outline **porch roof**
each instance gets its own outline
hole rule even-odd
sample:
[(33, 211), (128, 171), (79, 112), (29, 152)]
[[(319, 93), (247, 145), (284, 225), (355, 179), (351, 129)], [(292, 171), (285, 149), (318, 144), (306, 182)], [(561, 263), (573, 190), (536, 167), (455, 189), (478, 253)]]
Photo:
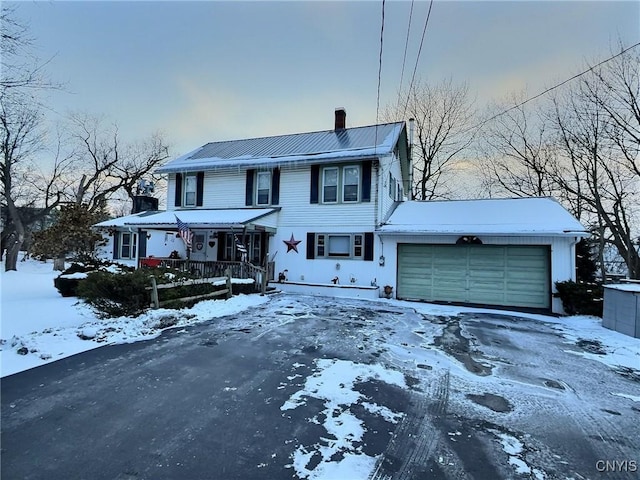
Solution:
[[(262, 220), (279, 210), (279, 208), (246, 208), (244, 209), (210, 209), (176, 210), (157, 212), (144, 212), (110, 220), (96, 224), (95, 227), (127, 227), (173, 229), (177, 228), (177, 217), (190, 228), (242, 228), (250, 224), (259, 225), (263, 224)], [(264, 223), (268, 226), (274, 221), (268, 221)]]

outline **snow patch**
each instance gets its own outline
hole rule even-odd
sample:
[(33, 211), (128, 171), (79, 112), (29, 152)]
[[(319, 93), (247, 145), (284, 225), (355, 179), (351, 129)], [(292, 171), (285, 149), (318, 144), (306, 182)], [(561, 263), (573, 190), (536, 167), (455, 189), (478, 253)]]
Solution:
[(628, 394), (620, 393), (613, 393), (612, 391), (611, 395), (629, 399), (633, 401), (634, 402), (640, 402), (640, 396), (636, 396)]
[[(254, 295), (239, 295), (227, 300), (209, 300), (200, 302), (190, 309), (174, 310), (165, 309), (151, 310), (135, 318), (123, 317), (104, 320), (98, 319), (89, 307), (74, 297), (61, 297), (53, 283), (59, 272), (53, 270), (53, 263), (29, 260), (18, 263), (18, 271), (2, 272), (0, 276), (2, 310), (0, 348), (0, 376), (10, 375), (107, 344), (126, 343), (153, 338), (159, 335), (164, 328), (163, 320), (173, 316), (170, 327), (183, 327), (222, 316), (235, 314), (268, 301), (271, 297)], [(24, 354), (18, 354), (19, 348)]]
[[(320, 359), (315, 362), (318, 370), (306, 380), (304, 387), (292, 395), (280, 408), (284, 412), (294, 409), (306, 403), (306, 398), (312, 397), (323, 401), (325, 408), (320, 414), (307, 420), (312, 423), (320, 423), (317, 417), (324, 418), (322, 424), (327, 433), (327, 437), (321, 437), (318, 442), (311, 446), (299, 445), (292, 456), (292, 466), (299, 478), (318, 479), (347, 478), (352, 479), (367, 479), (375, 466), (377, 458), (364, 454), (360, 443), (366, 430), (363, 421), (354, 414), (351, 407), (359, 404), (368, 412), (382, 417), (391, 423), (396, 423), (404, 414), (391, 411), (386, 407), (366, 401), (364, 395), (354, 389), (355, 384), (371, 380), (377, 380), (403, 388), (407, 388), (403, 375), (399, 372), (387, 369), (378, 364), (372, 365), (359, 364), (349, 361), (333, 359)], [(317, 465), (309, 468), (312, 458)]]

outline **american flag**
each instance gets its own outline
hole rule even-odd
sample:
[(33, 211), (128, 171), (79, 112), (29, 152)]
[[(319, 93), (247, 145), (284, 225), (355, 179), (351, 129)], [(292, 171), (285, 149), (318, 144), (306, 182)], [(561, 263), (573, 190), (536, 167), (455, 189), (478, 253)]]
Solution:
[(176, 216), (177, 223), (179, 236), (182, 238), (187, 248), (190, 249), (192, 244), (193, 232), (189, 228), (187, 224), (182, 221)]
[(236, 234), (234, 234), (236, 247), (237, 251), (242, 252), (240, 253), (245, 254), (247, 253), (247, 249), (241, 242)]

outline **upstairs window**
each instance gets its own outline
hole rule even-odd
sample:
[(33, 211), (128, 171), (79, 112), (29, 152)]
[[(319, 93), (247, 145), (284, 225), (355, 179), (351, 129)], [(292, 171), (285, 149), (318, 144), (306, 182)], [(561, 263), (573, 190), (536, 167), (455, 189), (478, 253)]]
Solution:
[(323, 203), (336, 203), (337, 201), (338, 183), (339, 169), (336, 167), (332, 167), (328, 168), (323, 168)]
[(245, 195), (245, 206), (259, 206), (278, 205), (280, 193), (280, 168), (275, 168), (271, 170), (266, 170), (248, 169), (246, 172)]
[(271, 202), (271, 183), (272, 185), (271, 172), (257, 172), (256, 202), (256, 205), (269, 205)]
[(183, 206), (195, 206), (196, 204), (197, 185), (196, 174), (186, 174), (184, 182), (184, 197)]
[(358, 166), (347, 166), (343, 168), (343, 202), (357, 202), (359, 198), (360, 170)]
[(175, 179), (175, 198), (174, 205), (177, 207), (198, 207), (203, 205), (204, 181), (204, 172), (199, 172), (195, 173), (177, 173)]
[(371, 202), (372, 174), (373, 160), (366, 160), (355, 165), (339, 166), (334, 165), (323, 167), (319, 165), (311, 165), (310, 173), (309, 203), (314, 204), (323, 203), (327, 204)]

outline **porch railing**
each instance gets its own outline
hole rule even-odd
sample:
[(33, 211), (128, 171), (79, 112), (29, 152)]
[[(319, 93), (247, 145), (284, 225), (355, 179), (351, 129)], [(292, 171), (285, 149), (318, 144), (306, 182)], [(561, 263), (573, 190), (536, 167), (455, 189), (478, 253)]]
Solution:
[(138, 267), (165, 267), (187, 272), (196, 275), (200, 278), (223, 277), (228, 269), (231, 273), (231, 278), (244, 279), (254, 279), (255, 290), (265, 292), (268, 280), (267, 273), (264, 269), (247, 262), (231, 261), (198, 261), (182, 259), (175, 259), (152, 257), (139, 258)]

